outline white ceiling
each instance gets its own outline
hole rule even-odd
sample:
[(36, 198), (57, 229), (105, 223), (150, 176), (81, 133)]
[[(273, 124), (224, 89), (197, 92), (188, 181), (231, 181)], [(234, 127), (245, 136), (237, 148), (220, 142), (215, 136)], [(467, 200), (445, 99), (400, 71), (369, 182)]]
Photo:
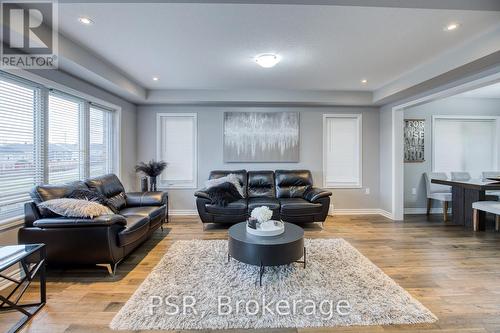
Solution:
[(496, 83), (496, 84), (491, 85), (480, 88), (457, 95), (457, 97), (476, 98), (500, 98), (500, 83)]
[[(265, 89), (326, 91), (337, 90), (375, 90), (399, 78), (407, 72), (428, 62), (447, 51), (496, 28), (500, 22), (500, 12), (391, 8), (290, 5), (206, 4), (128, 3), (124, 4), (102, 3), (60, 3), (59, 8), (60, 32), (114, 65), (125, 74), (147, 89)], [(252, 62), (252, 56), (267, 52), (277, 52), (284, 58), (274, 69), (262, 69)], [(460, 28), (452, 32), (442, 31), (448, 22), (460, 22)], [(90, 17), (95, 23), (85, 27), (76, 20), (82, 15)], [(368, 85), (360, 85), (361, 78), (368, 78)], [(152, 81), (153, 76), (161, 77), (159, 81)]]

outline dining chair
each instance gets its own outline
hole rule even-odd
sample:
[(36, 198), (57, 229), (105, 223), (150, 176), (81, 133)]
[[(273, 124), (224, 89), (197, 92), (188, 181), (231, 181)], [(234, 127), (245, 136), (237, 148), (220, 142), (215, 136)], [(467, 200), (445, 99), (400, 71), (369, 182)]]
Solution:
[(448, 186), (437, 184), (431, 183), (431, 179), (435, 179), (448, 180), (446, 173), (436, 172), (430, 172), (428, 173), (424, 173), (425, 183), (426, 183), (427, 203), (427, 215), (429, 215), (431, 210), (432, 204), (432, 200), (436, 200), (442, 202), (443, 206), (443, 218), (445, 222), (448, 221), (448, 209), (449, 203), (452, 199), (451, 188)]
[(454, 181), (467, 181), (471, 180), (471, 176), (469, 172), (451, 172), (451, 180)]
[[(495, 178), (500, 177), (500, 171), (483, 171), (482, 174), (482, 180), (487, 182), (488, 178)], [(500, 199), (500, 191), (496, 190), (491, 190), (493, 191), (486, 191), (486, 195), (496, 197), (496, 200)]]

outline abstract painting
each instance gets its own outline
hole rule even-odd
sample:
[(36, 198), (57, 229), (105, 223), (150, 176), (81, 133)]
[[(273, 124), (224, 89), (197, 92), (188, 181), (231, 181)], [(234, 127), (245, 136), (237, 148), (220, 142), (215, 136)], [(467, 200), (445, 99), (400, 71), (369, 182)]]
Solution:
[(299, 162), (299, 112), (224, 112), (224, 162)]

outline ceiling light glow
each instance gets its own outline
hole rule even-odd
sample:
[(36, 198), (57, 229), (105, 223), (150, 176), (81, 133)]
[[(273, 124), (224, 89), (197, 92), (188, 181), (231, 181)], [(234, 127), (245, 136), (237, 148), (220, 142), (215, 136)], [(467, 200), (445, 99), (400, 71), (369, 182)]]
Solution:
[(367, 84), (368, 82), (368, 80), (366, 79), (362, 79), (361, 82), (363, 84)]
[(456, 30), (459, 26), (459, 24), (457, 23), (452, 23), (448, 24), (445, 28), (445, 31), (451, 31)]
[(273, 67), (280, 62), (281, 58), (279, 55), (268, 53), (269, 54), (265, 54), (257, 55), (254, 59), (254, 61), (259, 65), (264, 68), (269, 68)]
[(160, 79), (157, 77), (153, 77), (153, 79), (152, 77), (153, 81), (157, 81)]
[(79, 22), (83, 24), (88, 25), (92, 24), (93, 22), (90, 18), (86, 17), (79, 17)]

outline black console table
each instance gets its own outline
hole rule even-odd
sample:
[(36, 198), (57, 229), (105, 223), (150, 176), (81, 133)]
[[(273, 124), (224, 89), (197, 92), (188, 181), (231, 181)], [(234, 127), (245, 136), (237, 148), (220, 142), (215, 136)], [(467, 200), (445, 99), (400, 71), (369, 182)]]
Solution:
[[(17, 311), (24, 315), (8, 332), (11, 333), (19, 331), (25, 323), (29, 321), (46, 303), (46, 279), (45, 275), (46, 253), (46, 249), (44, 244), (31, 244), (29, 245), (17, 245), (0, 247), (0, 279), (4, 279), (9, 281), (14, 284), (13, 289), (5, 296), (0, 295), (0, 313), (11, 311)], [(40, 288), (40, 297), (39, 302), (35, 303), (24, 304), (20, 303), (21, 298), (37, 275), (39, 276)], [(21, 278), (15, 278), (8, 275), (7, 269), (20, 265)]]

